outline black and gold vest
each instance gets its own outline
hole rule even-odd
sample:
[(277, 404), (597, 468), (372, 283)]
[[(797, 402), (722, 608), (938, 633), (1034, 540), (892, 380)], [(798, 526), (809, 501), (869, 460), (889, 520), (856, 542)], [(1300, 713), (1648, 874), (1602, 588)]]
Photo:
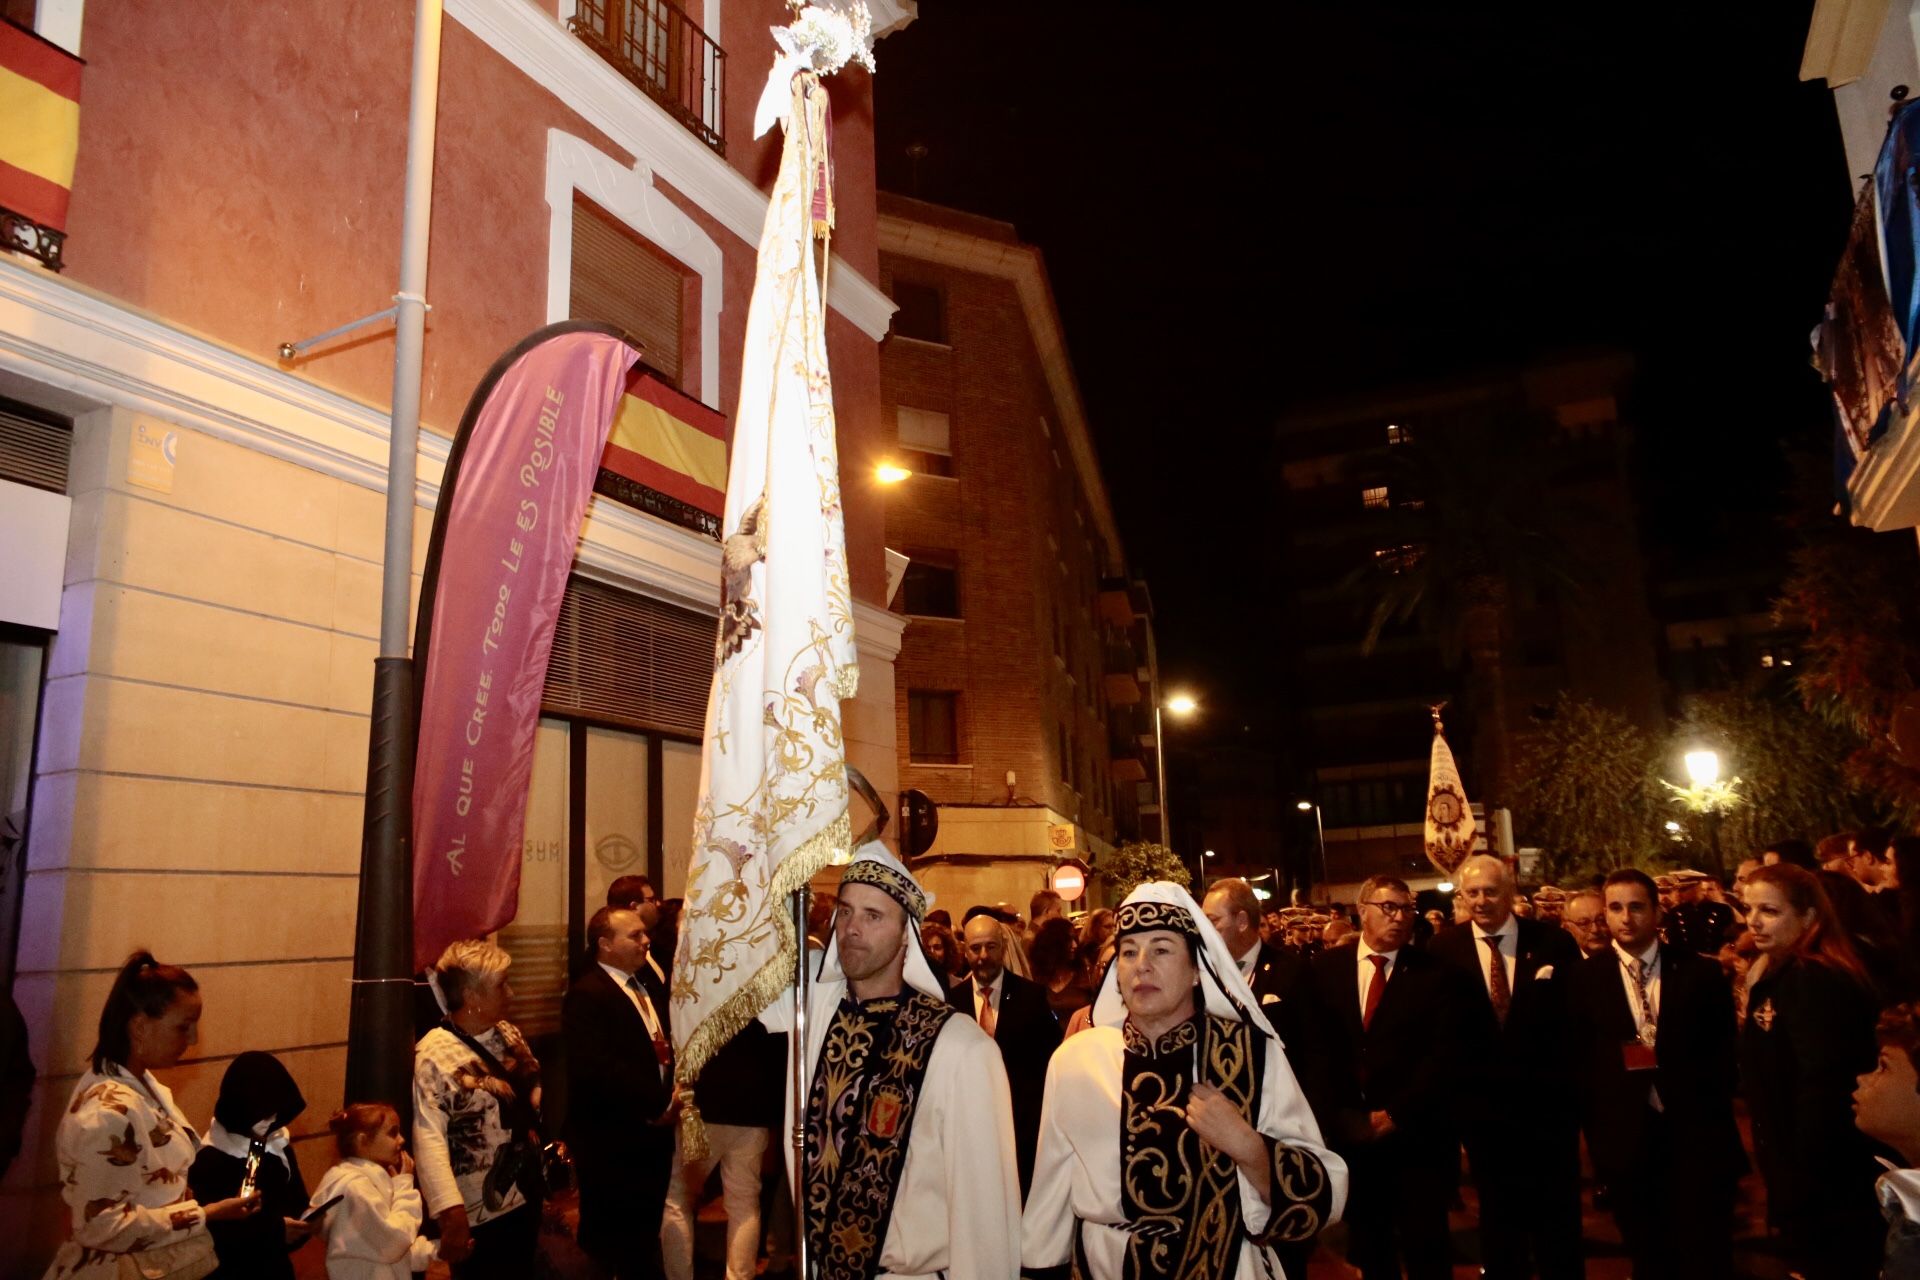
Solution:
[(895, 1192), (903, 1174), (909, 1136), (937, 1034), (956, 1010), (917, 991), (865, 1002), (843, 998), (830, 1023), (812, 1083), (807, 1112), (807, 1229), (811, 1256), (817, 1260), (823, 1280), (871, 1280), (878, 1272)]
[(1124, 1280), (1224, 1280), (1234, 1274), (1243, 1240), (1257, 1247), (1308, 1239), (1317, 1233), (1332, 1207), (1332, 1186), (1322, 1162), (1312, 1152), (1266, 1139), (1271, 1167), (1271, 1213), (1266, 1229), (1254, 1236), (1244, 1232), (1235, 1161), (1224, 1153), (1208, 1149), (1185, 1121), (1184, 1111), (1196, 1078), (1218, 1089), (1256, 1129), (1258, 1122), (1266, 1040), (1243, 1022), (1199, 1014), (1151, 1041), (1130, 1022), (1124, 1024), (1121, 1178), (1122, 1205), (1129, 1235), (1123, 1270)]

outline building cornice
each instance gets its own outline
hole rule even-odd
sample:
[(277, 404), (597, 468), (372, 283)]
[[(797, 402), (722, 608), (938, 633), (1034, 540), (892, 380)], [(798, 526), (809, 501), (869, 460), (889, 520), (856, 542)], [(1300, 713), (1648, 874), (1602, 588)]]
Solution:
[[(758, 245), (766, 215), (769, 197), (578, 39), (549, 11), (525, 0), (447, 0), (446, 12), (524, 74), (749, 245)], [(876, 342), (885, 338), (895, 304), (871, 282), (834, 254), (828, 289), (828, 303)]]
[(1084, 406), (1067, 351), (1056, 303), (1039, 249), (1026, 244), (988, 239), (882, 212), (877, 223), (880, 252), (1009, 280), (1015, 286), (1072, 456), (1093, 511), (1094, 520), (1114, 561), (1103, 572), (1119, 573), (1123, 547), (1089, 429)]
[[(0, 370), (41, 388), (55, 388), (72, 412), (111, 406), (147, 415), (376, 491), (386, 491), (389, 421), (383, 411), (202, 336), (197, 336), (33, 265), (0, 255)], [(577, 551), (576, 571), (602, 582), (704, 611), (717, 607), (721, 548), (710, 539), (597, 496), (590, 504)], [(855, 620), (860, 643), (888, 660), (898, 653), (906, 620), (874, 605), (856, 603)], [(429, 510), (436, 504), (450, 440), (432, 432), (421, 432), (416, 502)]]

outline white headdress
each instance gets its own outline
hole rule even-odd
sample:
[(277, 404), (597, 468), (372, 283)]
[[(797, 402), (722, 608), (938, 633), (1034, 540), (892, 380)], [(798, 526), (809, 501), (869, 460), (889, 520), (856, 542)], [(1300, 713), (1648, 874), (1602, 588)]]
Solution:
[[(879, 840), (861, 846), (843, 873), (841, 885), (864, 884), (880, 889), (900, 904), (907, 914), (905, 982), (909, 987), (943, 1003), (948, 996), (921, 944), (920, 927), (933, 900), (907, 869)], [(830, 934), (817, 976), (813, 979), (808, 1007), (808, 1058), (809, 1077), (823, 1044), (826, 1030), (849, 985), (838, 955), (837, 936)]]
[[(1116, 942), (1131, 933), (1168, 929), (1190, 939), (1199, 971), (1206, 1012), (1214, 1016), (1245, 1022), (1278, 1042), (1278, 1037), (1264, 1016), (1256, 1016), (1257, 1002), (1228, 946), (1190, 894), (1178, 884), (1156, 881), (1136, 886), (1116, 913)], [(1118, 989), (1117, 962), (1109, 966), (1094, 1005), (1093, 1022), (1099, 1026), (1119, 1027), (1126, 1019), (1126, 1008)]]

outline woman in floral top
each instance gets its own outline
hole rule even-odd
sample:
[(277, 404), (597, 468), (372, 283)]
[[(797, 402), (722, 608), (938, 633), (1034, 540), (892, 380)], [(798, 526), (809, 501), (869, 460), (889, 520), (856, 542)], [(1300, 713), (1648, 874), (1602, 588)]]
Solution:
[[(539, 1065), (519, 1030), (502, 1018), (510, 991), (505, 975), (511, 959), (501, 948), (479, 940), (450, 944), (435, 968), (449, 1012), (445, 1021), (422, 1037), (416, 1048), (414, 1092), (416, 1176), (429, 1212), (441, 1228), (440, 1258), (450, 1263), (456, 1280), (495, 1276), (517, 1280), (533, 1272), (541, 1208), (502, 1175), (512, 1171), (495, 1166), (518, 1132), (529, 1142), (539, 1143), (533, 1129), (540, 1100)], [(494, 1060), (489, 1064), (474, 1044)]]
[(199, 1144), (199, 1138), (152, 1072), (175, 1065), (195, 1042), (202, 1004), (195, 980), (183, 969), (160, 964), (143, 950), (131, 956), (115, 980), (103, 1010), (90, 1070), (79, 1078), (56, 1139), (64, 1196), (72, 1212), (73, 1234), (56, 1255), (46, 1280), (111, 1280), (126, 1273), (123, 1261), (173, 1280), (194, 1280), (213, 1271), (216, 1261), (206, 1222), (244, 1219), (259, 1210), (258, 1196), (223, 1199), (204, 1206), (191, 1199), (185, 1178)]

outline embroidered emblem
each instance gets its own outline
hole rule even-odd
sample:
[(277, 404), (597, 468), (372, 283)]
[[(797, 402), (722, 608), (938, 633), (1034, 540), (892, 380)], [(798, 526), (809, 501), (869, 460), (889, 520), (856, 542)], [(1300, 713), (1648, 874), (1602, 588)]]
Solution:
[(867, 1133), (883, 1140), (892, 1140), (896, 1135), (904, 1110), (904, 1102), (899, 1093), (891, 1088), (876, 1089), (868, 1098), (865, 1126)]

